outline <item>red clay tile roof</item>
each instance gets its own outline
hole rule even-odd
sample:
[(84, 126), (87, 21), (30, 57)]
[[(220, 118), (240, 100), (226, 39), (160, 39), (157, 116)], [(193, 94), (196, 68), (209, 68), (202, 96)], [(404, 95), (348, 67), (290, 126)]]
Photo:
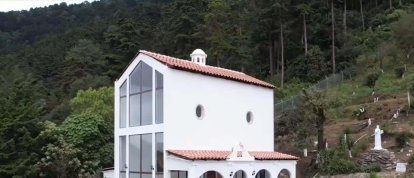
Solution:
[[(229, 151), (204, 150), (203, 150), (167, 150), (168, 153), (181, 158), (189, 160), (226, 160), (228, 156), (231, 152)], [(252, 156), (257, 160), (298, 160), (299, 158), (294, 156), (278, 152), (266, 151), (249, 151), (249, 154)]]
[(199, 73), (216, 77), (247, 83), (265, 87), (270, 88), (274, 88), (273, 85), (255, 78), (245, 74), (241, 72), (234, 71), (222, 68), (211, 66), (204, 65), (200, 65), (190, 61), (176, 58), (147, 51), (141, 50), (139, 52), (155, 59), (171, 68), (182, 70)]

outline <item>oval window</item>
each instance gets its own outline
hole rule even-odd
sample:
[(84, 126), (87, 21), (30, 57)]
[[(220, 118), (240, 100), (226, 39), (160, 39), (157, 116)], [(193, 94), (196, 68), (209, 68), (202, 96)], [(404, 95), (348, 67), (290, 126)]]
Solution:
[(204, 107), (201, 105), (197, 105), (196, 110), (196, 114), (197, 118), (202, 119), (204, 115)]
[(253, 115), (251, 111), (249, 111), (248, 113), (247, 111), (246, 118), (247, 123), (251, 124), (253, 121)]

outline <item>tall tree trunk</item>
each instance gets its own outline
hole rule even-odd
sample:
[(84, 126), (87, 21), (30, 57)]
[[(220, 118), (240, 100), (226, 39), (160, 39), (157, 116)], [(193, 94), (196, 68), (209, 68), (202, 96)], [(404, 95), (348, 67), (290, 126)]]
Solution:
[(317, 130), (318, 148), (319, 151), (322, 150), (326, 149), (325, 148), (324, 133), (323, 124), (322, 126), (318, 126)]
[(283, 37), (284, 39), (283, 30), (283, 24), (281, 24), (280, 27), (280, 36), (281, 52), (281, 87), (283, 90), (284, 86), (284, 61), (285, 63), (284, 58), (284, 41)]
[(393, 7), (392, 0), (389, 0), (389, 8), (392, 9), (393, 9)]
[(344, 6), (343, 21), (343, 26), (344, 32), (346, 35), (347, 31), (347, 0), (344, 0)]
[(275, 50), (274, 48), (276, 59), (276, 69), (277, 67), (276, 72), (278, 74), (280, 74), (280, 67), (281, 69), (280, 64), (281, 66), (280, 57), (280, 44), (279, 46), (278, 41), (275, 40), (274, 42)]
[(306, 56), (308, 52), (308, 48), (307, 35), (307, 29), (306, 16), (307, 15), (303, 14), (303, 25), (304, 39), (305, 55)]
[(363, 11), (363, 5), (362, 0), (358, 1), (360, 2), (360, 10), (362, 25), (362, 29), (364, 32), (365, 28), (364, 16)]
[(274, 74), (274, 66), (273, 51), (273, 40), (271, 40), (269, 46), (269, 63), (270, 77), (273, 78)]
[(332, 73), (334, 74), (336, 72), (336, 68), (335, 53), (335, 22), (334, 11), (334, 7), (333, 0), (331, 0), (331, 26), (332, 30), (331, 28), (332, 36)]
[(326, 117), (323, 109), (322, 108), (318, 108), (317, 111), (317, 117), (319, 117), (317, 121), (316, 120), (318, 143), (318, 151), (323, 150), (325, 149), (325, 145), (324, 132), (324, 124), (326, 120)]
[(378, 7), (378, 0), (375, 0), (375, 7)]

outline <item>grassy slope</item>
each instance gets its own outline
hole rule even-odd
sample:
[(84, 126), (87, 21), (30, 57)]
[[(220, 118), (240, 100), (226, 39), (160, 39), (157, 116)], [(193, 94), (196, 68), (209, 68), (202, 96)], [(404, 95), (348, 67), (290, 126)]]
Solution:
[[(414, 120), (414, 114), (405, 115), (404, 111), (397, 120), (389, 121), (393, 114), (400, 108), (406, 108), (408, 104), (407, 99), (407, 94), (414, 79), (414, 64), (407, 64), (407, 70), (404, 75), (404, 78), (398, 78), (395, 73), (394, 69), (405, 65), (392, 59), (388, 59), (384, 60), (384, 73), (381, 74), (375, 85), (375, 96), (380, 96), (379, 103), (373, 103), (372, 88), (364, 86), (365, 77), (372, 72), (379, 72), (378, 63), (363, 56), (358, 59), (357, 75), (354, 78), (344, 81), (341, 85), (331, 88), (327, 91), (327, 95), (336, 101), (336, 107), (329, 110), (328, 113), (329, 120), (326, 126), (326, 136), (329, 143), (333, 146), (338, 145), (340, 136), (344, 133), (346, 129), (359, 127), (358, 125), (365, 123), (367, 118), (372, 118), (373, 122), (371, 127), (353, 133), (348, 136), (352, 139), (355, 140), (366, 134), (353, 148), (353, 153), (357, 156), (362, 152), (372, 147), (373, 140), (370, 136), (373, 132), (375, 125), (379, 125), (393, 134), (383, 137), (386, 142), (383, 146), (392, 151), (396, 152), (396, 157), (402, 161), (406, 161), (407, 148), (404, 152), (399, 153), (399, 149), (395, 145), (395, 134), (404, 131), (413, 132)], [(362, 117), (358, 118), (354, 112), (365, 106), (367, 113)], [(410, 145), (414, 145), (413, 139)]]
[[(404, 75), (404, 78), (398, 78), (395, 73), (394, 69), (398, 67), (403, 67), (405, 64), (399, 63), (392, 59), (384, 59), (384, 74), (379, 70), (377, 62), (362, 56), (358, 59), (357, 66), (357, 73), (353, 78), (345, 81), (341, 84), (331, 88), (327, 91), (327, 95), (334, 100), (337, 107), (330, 109), (329, 114), (330, 118), (337, 119), (345, 119), (351, 117), (353, 112), (363, 106), (368, 106), (373, 103), (372, 91), (375, 90), (375, 95), (380, 97), (380, 101), (396, 97), (406, 97), (412, 82), (414, 79), (414, 64), (407, 64), (407, 70)], [(374, 72), (380, 72), (381, 74), (376, 83), (375, 88), (370, 88), (364, 85), (364, 81), (367, 75)]]

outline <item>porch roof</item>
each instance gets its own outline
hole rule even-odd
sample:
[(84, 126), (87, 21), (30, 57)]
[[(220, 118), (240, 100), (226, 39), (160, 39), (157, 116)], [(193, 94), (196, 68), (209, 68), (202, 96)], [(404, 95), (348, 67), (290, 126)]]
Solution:
[[(208, 150), (167, 150), (168, 153), (175, 156), (185, 159), (190, 160), (227, 160), (227, 159), (231, 152), (231, 151)], [(299, 158), (295, 156), (290, 155), (278, 152), (270, 151), (249, 151), (249, 154), (255, 158), (255, 160), (298, 160)], [(241, 154), (241, 152), (238, 153)]]

